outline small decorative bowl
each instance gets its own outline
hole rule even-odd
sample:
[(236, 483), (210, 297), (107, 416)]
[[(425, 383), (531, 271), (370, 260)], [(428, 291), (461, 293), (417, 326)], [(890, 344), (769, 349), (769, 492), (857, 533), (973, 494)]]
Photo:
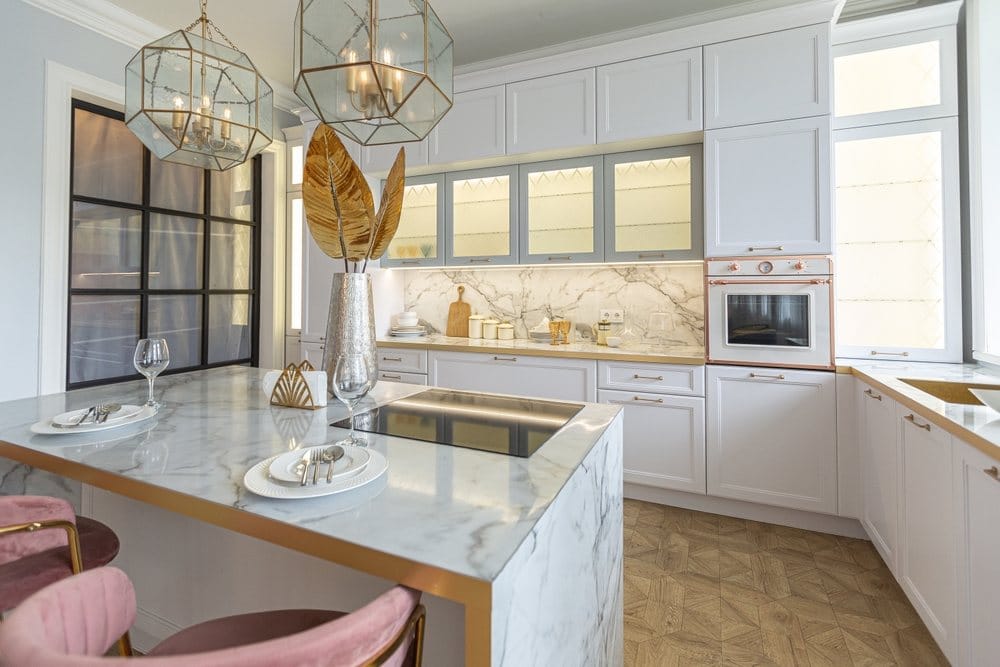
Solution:
[(619, 347), (622, 343), (622, 338), (619, 336), (608, 336), (606, 339), (607, 345), (610, 347), (615, 348)]

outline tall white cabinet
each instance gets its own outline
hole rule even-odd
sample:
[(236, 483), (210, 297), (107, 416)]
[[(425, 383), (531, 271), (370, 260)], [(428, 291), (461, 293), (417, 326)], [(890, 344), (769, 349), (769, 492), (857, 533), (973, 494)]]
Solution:
[(861, 517), (862, 524), (876, 548), (891, 571), (895, 573), (897, 569), (898, 504), (899, 492), (899, 462), (896, 405), (887, 395), (863, 384), (860, 390), (862, 400), (860, 417), (864, 426), (860, 434), (860, 463), (863, 497)]

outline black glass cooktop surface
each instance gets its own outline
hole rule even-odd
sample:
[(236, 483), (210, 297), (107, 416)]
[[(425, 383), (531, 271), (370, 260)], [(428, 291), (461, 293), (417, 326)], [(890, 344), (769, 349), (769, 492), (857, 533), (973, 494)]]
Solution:
[[(493, 395), (434, 388), (427, 390), (356, 415), (355, 426), (357, 430), (528, 458), (584, 407), (580, 404)], [(349, 428), (348, 419), (331, 424), (338, 427)]]

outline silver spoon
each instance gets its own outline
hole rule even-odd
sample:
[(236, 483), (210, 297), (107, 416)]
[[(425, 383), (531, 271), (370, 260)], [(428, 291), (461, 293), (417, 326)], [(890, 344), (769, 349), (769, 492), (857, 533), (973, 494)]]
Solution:
[(100, 416), (97, 421), (99, 423), (105, 423), (111, 414), (113, 414), (121, 410), (122, 407), (121, 404), (115, 403), (108, 403), (110, 404), (105, 404)]
[(322, 461), (328, 463), (327, 477), (326, 481), (328, 484), (332, 482), (333, 471), (335, 462), (342, 458), (345, 454), (344, 448), (338, 445), (334, 445), (324, 450), (322, 456)]

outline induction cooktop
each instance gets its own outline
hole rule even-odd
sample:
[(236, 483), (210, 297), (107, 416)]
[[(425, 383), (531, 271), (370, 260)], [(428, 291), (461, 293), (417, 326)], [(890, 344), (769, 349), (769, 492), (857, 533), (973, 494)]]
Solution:
[[(585, 406), (578, 404), (441, 389), (435, 387), (356, 415), (355, 426), (357, 430), (521, 457), (530, 457)], [(331, 424), (338, 427), (349, 428), (348, 419)]]

